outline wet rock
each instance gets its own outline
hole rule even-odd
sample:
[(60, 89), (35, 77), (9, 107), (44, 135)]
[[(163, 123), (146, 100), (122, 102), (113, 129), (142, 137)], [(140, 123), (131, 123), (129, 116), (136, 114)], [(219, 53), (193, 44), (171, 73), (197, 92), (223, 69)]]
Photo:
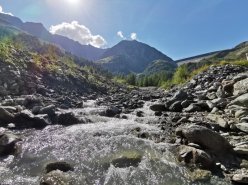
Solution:
[(0, 156), (12, 155), (17, 153), (18, 151), (18, 147), (17, 143), (22, 140), (17, 136), (11, 133), (4, 133), (0, 135)]
[(226, 139), (217, 133), (205, 127), (196, 125), (192, 125), (190, 126), (181, 128), (177, 128), (176, 131), (176, 135), (181, 136), (179, 137), (185, 138), (190, 142), (192, 142), (198, 144), (204, 148), (208, 149), (218, 154), (219, 152), (221, 153), (227, 151), (231, 151), (232, 149), (232, 147)]
[(28, 110), (24, 110), (20, 112), (16, 114), (15, 113), (14, 122), (17, 128), (34, 128), (41, 129), (45, 127), (50, 124), (51, 124), (51, 122), (48, 116), (49, 115), (34, 115)]
[(157, 111), (153, 114), (156, 116), (162, 116), (163, 113), (161, 111)]
[(13, 122), (14, 118), (14, 115), (7, 110), (3, 107), (1, 105), (0, 110), (0, 122), (5, 124)]
[(104, 116), (110, 117), (114, 117), (116, 115), (121, 113), (121, 110), (118, 108), (114, 106), (111, 106), (107, 108), (104, 113)]
[(233, 149), (237, 154), (248, 155), (248, 146), (238, 146)]
[(45, 168), (45, 173), (48, 173), (52, 171), (59, 170), (63, 172), (74, 171), (74, 167), (70, 164), (64, 161), (58, 161), (56, 162), (52, 162), (46, 165)]
[(234, 88), (233, 95), (237, 96), (235, 95), (240, 95), (248, 92), (248, 78), (244, 79), (235, 83), (234, 86)]
[(167, 110), (164, 104), (153, 104), (155, 105), (151, 105), (150, 108), (152, 111), (157, 111), (162, 112)]
[(57, 123), (61, 125), (70, 126), (68, 125), (78, 124), (80, 121), (75, 115), (73, 112), (63, 112), (65, 113), (60, 113), (58, 116), (58, 118)]
[(181, 106), (184, 108), (188, 107), (192, 102), (193, 101), (188, 100), (184, 100), (183, 102), (182, 100)]
[(124, 168), (132, 166), (134, 167), (138, 167), (138, 166), (142, 159), (142, 155), (138, 154), (140, 153), (132, 153), (127, 155), (125, 154), (117, 157), (111, 161), (111, 165), (112, 164), (116, 167), (120, 168)]
[(232, 181), (243, 184), (247, 184), (248, 182), (248, 174), (236, 174), (232, 177)]
[(70, 175), (67, 174), (59, 170), (55, 170), (57, 171), (51, 171), (50, 173), (43, 175), (43, 176), (40, 180), (40, 185), (71, 185), (70, 183), (71, 179)]
[(178, 159), (180, 162), (184, 162), (185, 164), (192, 165), (199, 165), (199, 167), (207, 169), (209, 169), (214, 165), (213, 160), (210, 155), (203, 151), (204, 150), (196, 149), (196, 148), (184, 145), (182, 145), (178, 147), (178, 154), (177, 152)]
[(137, 111), (136, 114), (137, 117), (143, 117), (144, 115), (143, 116), (143, 111)]

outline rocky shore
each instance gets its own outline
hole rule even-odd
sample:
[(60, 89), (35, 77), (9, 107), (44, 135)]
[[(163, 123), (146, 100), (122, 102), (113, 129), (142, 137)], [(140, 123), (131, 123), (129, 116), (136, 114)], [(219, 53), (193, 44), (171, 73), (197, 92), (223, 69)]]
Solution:
[[(84, 101), (93, 99), (96, 100), (96, 106), (105, 107), (97, 113), (99, 116), (115, 118), (121, 120), (129, 119), (129, 115), (133, 114), (138, 118), (140, 122), (145, 122), (146, 113), (140, 110), (146, 102), (151, 102), (150, 110), (153, 111), (154, 118), (146, 122), (147, 124), (154, 125), (159, 128), (160, 134), (151, 135), (153, 133), (143, 132), (138, 126), (130, 132), (136, 137), (155, 141), (157, 143), (172, 143), (172, 151), (177, 160), (178, 165), (184, 165), (192, 171), (192, 180), (207, 180), (212, 176), (217, 176), (221, 178), (225, 178), (236, 184), (248, 184), (248, 69), (240, 66), (226, 65), (224, 66), (214, 66), (196, 76), (188, 83), (179, 87), (174, 87), (169, 91), (153, 88), (136, 89), (130, 90), (120, 87), (107, 94), (102, 94), (96, 93), (80, 95), (79, 93), (60, 92), (56, 90), (46, 88), (42, 90), (36, 85), (32, 95), (23, 95), (19, 92), (12, 95), (8, 94), (6, 90), (11, 90), (12, 86), (3, 84), (1, 93), (0, 120), (0, 157), (4, 158), (10, 155), (18, 156), (21, 152), (22, 148), (22, 142), (25, 136), (19, 134), (22, 130), (33, 129), (42, 130), (48, 126), (57, 125), (69, 126), (75, 124), (92, 123), (93, 121), (85, 117), (76, 115), (74, 109), (79, 109), (84, 107)], [(53, 161), (44, 168), (44, 172), (40, 179), (40, 184), (44, 185), (65, 184), (70, 178), (70, 172), (74, 170), (74, 166), (64, 161)], [(141, 160), (140, 154), (134, 157), (124, 157), (113, 160), (112, 163), (121, 168), (131, 166), (137, 166)]]

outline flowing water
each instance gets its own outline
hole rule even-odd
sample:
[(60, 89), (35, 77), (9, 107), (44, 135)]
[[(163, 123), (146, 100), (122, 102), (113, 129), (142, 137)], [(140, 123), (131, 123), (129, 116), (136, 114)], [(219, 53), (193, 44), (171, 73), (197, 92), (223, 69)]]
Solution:
[[(49, 126), (42, 130), (27, 130), (22, 132), (24, 139), (21, 154), (16, 157), (12, 156), (1, 160), (0, 165), (0, 185), (38, 185), (42, 170), (48, 162), (61, 160), (66, 161), (74, 165), (75, 170), (69, 173), (74, 180), (72, 184), (79, 185), (162, 185), (211, 184), (219, 185), (228, 183), (216, 177), (207, 182), (191, 182), (189, 176), (189, 172), (185, 167), (178, 165), (173, 154), (171, 153), (172, 145), (164, 143), (157, 143), (152, 140), (139, 138), (134, 134), (137, 127), (144, 132), (154, 135), (159, 134), (160, 130), (156, 125), (148, 124), (150, 120), (156, 119), (153, 114), (149, 109), (149, 101), (141, 110), (144, 112), (145, 118), (137, 118), (134, 113), (127, 115), (129, 119), (108, 118), (97, 115), (104, 107), (99, 107), (95, 106), (94, 101), (87, 101), (84, 109), (78, 109), (72, 110), (78, 115), (92, 121), (88, 123), (75, 125), (67, 127), (59, 126)], [(141, 156), (141, 162), (135, 166), (130, 166), (123, 168), (115, 167), (110, 161), (121, 156)]]

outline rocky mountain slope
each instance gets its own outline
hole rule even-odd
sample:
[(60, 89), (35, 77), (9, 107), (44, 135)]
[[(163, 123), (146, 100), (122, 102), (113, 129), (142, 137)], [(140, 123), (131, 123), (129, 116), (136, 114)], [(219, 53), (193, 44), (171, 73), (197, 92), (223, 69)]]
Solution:
[(0, 22), (2, 22), (2, 24), (6, 24), (10, 26), (13, 26), (19, 29), (39, 38), (45, 41), (56, 44), (65, 50), (79, 57), (81, 57), (85, 58), (89, 60), (97, 60), (105, 51), (105, 49), (102, 49), (94, 47), (90, 45), (83, 45), (78, 42), (63, 36), (59, 35), (54, 35), (49, 32), (41, 23), (25, 22), (18, 18), (7, 14), (4, 14), (0, 13)]
[(140, 73), (144, 71), (146, 67), (150, 64), (155, 60), (163, 60), (172, 64), (173, 60), (159, 51), (152, 47), (143, 43), (139, 42), (135, 40), (131, 41), (125, 40), (119, 43), (113, 47), (107, 50), (101, 57), (103, 59), (96, 61), (96, 62), (106, 69), (112, 72), (117, 73), (122, 73), (126, 74), (131, 72), (136, 73)]

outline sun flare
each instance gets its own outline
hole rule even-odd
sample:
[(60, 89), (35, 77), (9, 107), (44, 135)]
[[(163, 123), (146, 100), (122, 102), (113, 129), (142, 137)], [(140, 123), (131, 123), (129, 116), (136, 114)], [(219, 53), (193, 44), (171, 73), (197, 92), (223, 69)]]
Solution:
[(81, 1), (79, 0), (66, 0), (67, 3), (73, 4), (77, 4)]

